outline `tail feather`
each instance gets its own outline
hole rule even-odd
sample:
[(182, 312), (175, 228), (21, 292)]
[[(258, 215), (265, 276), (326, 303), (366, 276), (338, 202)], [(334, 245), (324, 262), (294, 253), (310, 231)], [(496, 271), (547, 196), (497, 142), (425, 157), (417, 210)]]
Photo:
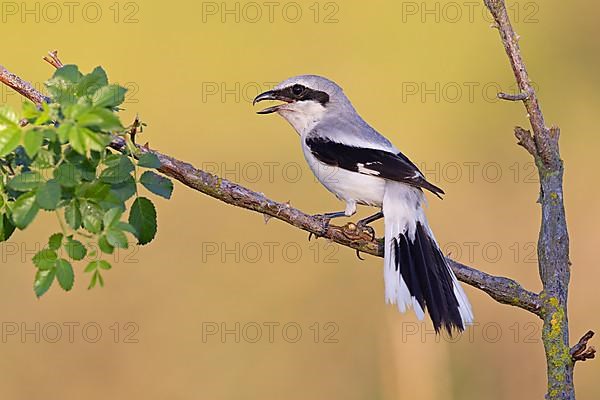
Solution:
[(459, 283), (438, 246), (428, 226), (421, 206), (423, 199), (422, 192), (405, 186), (401, 187), (396, 184), (390, 188), (386, 188), (383, 207), (385, 222), (385, 269), (384, 274), (386, 289), (386, 301), (396, 305), (402, 313), (412, 306), (420, 320), (424, 317), (424, 310), (429, 314), (437, 333), (444, 327), (451, 335), (453, 329), (461, 331), (474, 320), (470, 305)]

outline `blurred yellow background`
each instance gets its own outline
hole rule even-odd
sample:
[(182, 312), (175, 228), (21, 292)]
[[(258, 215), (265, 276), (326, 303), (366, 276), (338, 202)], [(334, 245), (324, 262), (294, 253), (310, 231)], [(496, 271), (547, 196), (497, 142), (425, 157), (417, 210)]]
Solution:
[[(207, 169), (311, 213), (339, 210), (341, 204), (315, 181), (304, 162), (295, 132), (280, 117), (256, 115), (250, 101), (256, 94), (293, 75), (309, 73), (327, 76), (340, 84), (363, 117), (400, 147), (447, 194), (443, 202), (430, 197), (429, 219), (444, 251), (489, 273), (513, 277), (532, 290), (541, 290), (534, 255), (540, 216), (537, 180), (529, 155), (516, 145), (511, 131), (516, 124), (528, 127), (522, 104), (495, 101), (495, 92), (516, 90), (505, 53), (481, 2), (303, 1), (296, 2), (116, 1), (102, 2), (2, 2), (0, 32), (3, 39), (1, 64), (39, 86), (53, 71), (40, 58), (55, 48), (65, 63), (77, 63), (84, 72), (102, 64), (112, 80), (130, 88), (123, 117), (128, 122), (138, 113), (148, 126), (140, 140), (165, 153)], [(0, 396), (5, 399), (143, 398), (148, 399), (397, 399), (491, 399), (542, 398), (545, 392), (545, 361), (540, 337), (541, 321), (524, 311), (498, 304), (478, 290), (466, 287), (478, 322), (458, 339), (436, 338), (430, 325), (383, 303), (382, 259), (357, 260), (353, 251), (328, 244), (322, 239), (308, 243), (306, 234), (276, 221), (265, 224), (260, 215), (228, 206), (177, 184), (171, 201), (156, 200), (159, 219), (158, 237), (149, 245), (115, 254), (105, 289), (86, 290), (89, 279), (78, 265), (74, 291), (68, 294), (55, 287), (39, 301), (34, 297), (32, 255), (58, 227), (50, 214), (2, 245), (0, 373)], [(572, 342), (600, 323), (597, 260), (600, 191), (595, 166), (600, 138), (595, 120), (600, 107), (597, 5), (578, 0), (574, 2), (508, 2), (529, 71), (537, 87), (548, 123), (562, 127), (561, 148), (566, 165), (565, 195), (571, 241), (572, 277), (569, 310)], [(600, 398), (598, 360), (576, 367), (575, 378), (579, 399)], [(2, 103), (19, 105), (21, 98), (2, 86)], [(360, 209), (361, 218), (372, 210)]]

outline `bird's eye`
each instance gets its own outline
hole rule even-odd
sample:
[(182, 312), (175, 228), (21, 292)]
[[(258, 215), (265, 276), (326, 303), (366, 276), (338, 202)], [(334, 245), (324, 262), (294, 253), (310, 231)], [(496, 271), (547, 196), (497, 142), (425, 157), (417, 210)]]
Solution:
[(297, 84), (292, 87), (292, 93), (297, 96), (298, 96), (304, 92), (305, 88), (305, 87), (299, 84)]

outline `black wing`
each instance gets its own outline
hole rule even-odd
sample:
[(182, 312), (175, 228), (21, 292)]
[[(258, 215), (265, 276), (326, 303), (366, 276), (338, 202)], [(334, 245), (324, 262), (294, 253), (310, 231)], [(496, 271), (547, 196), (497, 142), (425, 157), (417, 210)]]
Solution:
[(440, 194), (444, 194), (443, 190), (428, 182), (416, 166), (405, 156), (401, 153), (396, 154), (382, 150), (357, 147), (343, 144), (319, 137), (307, 137), (306, 144), (317, 159), (325, 164), (364, 174), (371, 175), (403, 183), (428, 190), (441, 198)]

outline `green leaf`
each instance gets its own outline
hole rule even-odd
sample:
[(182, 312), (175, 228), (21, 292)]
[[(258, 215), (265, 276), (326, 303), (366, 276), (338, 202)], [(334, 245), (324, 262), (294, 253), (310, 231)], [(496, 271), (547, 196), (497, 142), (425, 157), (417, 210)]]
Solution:
[(113, 130), (122, 129), (123, 127), (117, 115), (112, 111), (106, 108), (93, 108), (86, 113), (78, 117), (78, 124), (85, 127), (96, 128), (103, 130)]
[(117, 157), (116, 162), (113, 162), (114, 158), (111, 158), (110, 165), (108, 161), (106, 164), (110, 166), (102, 171), (100, 175), (100, 179), (104, 182), (112, 184), (115, 184), (123, 182), (129, 178), (135, 167), (129, 158), (125, 156), (121, 155), (113, 155)]
[(79, 71), (77, 66), (73, 65), (66, 65), (56, 70), (52, 77), (46, 83), (47, 89), (53, 100), (64, 106), (75, 103), (77, 98), (76, 93), (77, 85), (83, 76)]
[(97, 270), (95, 270), (92, 276), (89, 286), (88, 285), (88, 290), (94, 288), (96, 284), (97, 280), (99, 274)]
[(18, 146), (21, 139), (21, 129), (17, 127), (10, 127), (0, 131), (0, 157), (4, 156), (12, 152)]
[(92, 99), (92, 105), (99, 107), (108, 107), (112, 108), (117, 106), (123, 103), (125, 99), (125, 94), (127, 89), (115, 84), (111, 84), (100, 88), (93, 94)]
[(140, 179), (140, 183), (150, 191), (155, 194), (167, 199), (170, 199), (173, 189), (173, 183), (169, 179), (157, 174), (152, 171), (147, 171), (142, 174)]
[(8, 240), (12, 235), (16, 227), (14, 225), (10, 219), (7, 214), (2, 214), (0, 218), (0, 242), (2, 242)]
[(75, 187), (80, 183), (82, 178), (82, 174), (79, 168), (69, 162), (65, 162), (54, 170), (53, 176), (62, 186), (67, 187)]
[(49, 239), (48, 246), (51, 250), (55, 250), (55, 251), (59, 249), (62, 243), (63, 237), (64, 235), (61, 233), (56, 233), (52, 235), (51, 235)]
[(14, 223), (18, 228), (22, 230), (26, 228), (33, 220), (37, 214), (39, 210), (39, 208), (35, 201), (35, 192), (29, 192), (22, 195), (17, 199), (13, 205), (12, 210), (12, 218)]
[(90, 73), (84, 76), (80, 81), (77, 86), (76, 92), (78, 96), (91, 95), (100, 88), (108, 84), (108, 80), (106, 72), (99, 66)]
[(8, 188), (18, 191), (23, 191), (21, 192), (29, 191), (36, 188), (41, 185), (44, 181), (43, 177), (37, 172), (28, 171), (20, 174), (9, 180), (7, 184)]
[(116, 198), (122, 202), (124, 202), (133, 196), (136, 192), (136, 183), (134, 178), (130, 175), (126, 180), (120, 183), (115, 184), (111, 185), (111, 193), (115, 195)]
[(104, 260), (94, 260), (96, 261), (91, 261), (86, 267), (84, 271), (84, 272), (88, 273), (100, 269), (108, 270), (111, 269), (111, 264)]
[(121, 248), (125, 249), (128, 248), (128, 241), (126, 235), (121, 231), (117, 229), (108, 229), (106, 236), (107, 240), (110, 245), (116, 248)]
[(97, 204), (87, 201), (81, 202), (80, 210), (81, 212), (83, 225), (85, 229), (92, 233), (99, 233), (102, 229), (103, 210)]
[(14, 110), (6, 106), (2, 106), (0, 109), (0, 131), (10, 128), (19, 128), (19, 119), (17, 115)]
[(103, 222), (105, 227), (111, 227), (118, 223), (119, 222), (123, 212), (118, 208), (114, 208), (106, 212), (103, 218)]
[(65, 219), (68, 225), (75, 230), (80, 229), (82, 222), (82, 217), (79, 206), (79, 202), (76, 200), (74, 200), (69, 203), (65, 209)]
[(87, 252), (86, 247), (79, 241), (71, 238), (67, 238), (67, 243), (65, 243), (64, 248), (70, 258), (76, 261), (82, 260), (86, 256)]
[(48, 270), (54, 268), (57, 260), (57, 254), (55, 250), (47, 249), (43, 249), (35, 254), (32, 260), (35, 266), (40, 269), (44, 270)]
[(43, 141), (44, 136), (43, 132), (36, 129), (32, 129), (25, 132), (23, 139), (23, 145), (26, 152), (29, 157), (33, 158), (41, 148)]
[(142, 245), (146, 244), (153, 240), (157, 231), (156, 212), (154, 205), (149, 199), (142, 197), (138, 197), (131, 206), (129, 217), (129, 223), (136, 229), (136, 236), (138, 239), (138, 243)]
[(48, 291), (54, 280), (56, 273), (56, 269), (44, 270), (39, 269), (36, 273), (34, 283), (34, 289), (35, 293), (38, 298)]
[(55, 153), (46, 149), (42, 148), (38, 152), (36, 157), (32, 166), (39, 169), (44, 169), (49, 168), (54, 166), (55, 162)]
[(134, 237), (137, 233), (136, 229), (131, 225), (128, 223), (126, 223), (121, 221), (116, 224), (116, 228), (123, 231), (128, 232), (134, 235)]
[(89, 150), (103, 151), (110, 142), (111, 140), (110, 136), (106, 134), (96, 132), (84, 127), (75, 126), (69, 130), (68, 134), (69, 136), (69, 142), (74, 150), (81, 154), (86, 154)]
[(64, 259), (59, 259), (56, 264), (56, 276), (58, 281), (60, 285), (65, 291), (69, 291), (72, 289), (74, 281), (74, 274), (72, 266), (70, 262)]
[(148, 168), (153, 168), (157, 169), (161, 166), (161, 162), (156, 154), (147, 152), (148, 153), (143, 153), (139, 158), (138, 162), (138, 166)]
[(71, 64), (68, 65), (65, 65), (55, 71), (51, 79), (59, 79), (65, 82), (70, 83), (78, 83), (84, 75), (79, 71), (78, 66)]
[(110, 191), (110, 186), (102, 182), (96, 181), (79, 185), (76, 189), (76, 196), (86, 199), (93, 200), (97, 202), (103, 200), (107, 196)]
[(112, 267), (110, 263), (104, 260), (100, 260), (98, 266), (101, 269), (106, 270), (110, 270)]
[(114, 251), (114, 247), (109, 243), (107, 238), (105, 234), (99, 237), (98, 243), (99, 247), (102, 252), (108, 254), (112, 254)]
[(39, 186), (37, 190), (36, 200), (37, 204), (44, 210), (52, 210), (56, 209), (60, 200), (62, 194), (60, 184), (56, 180), (52, 179)]
[(66, 122), (61, 125), (58, 128), (56, 132), (61, 143), (66, 143), (71, 135), (71, 131), (76, 129), (76, 127), (73, 123), (69, 122)]

